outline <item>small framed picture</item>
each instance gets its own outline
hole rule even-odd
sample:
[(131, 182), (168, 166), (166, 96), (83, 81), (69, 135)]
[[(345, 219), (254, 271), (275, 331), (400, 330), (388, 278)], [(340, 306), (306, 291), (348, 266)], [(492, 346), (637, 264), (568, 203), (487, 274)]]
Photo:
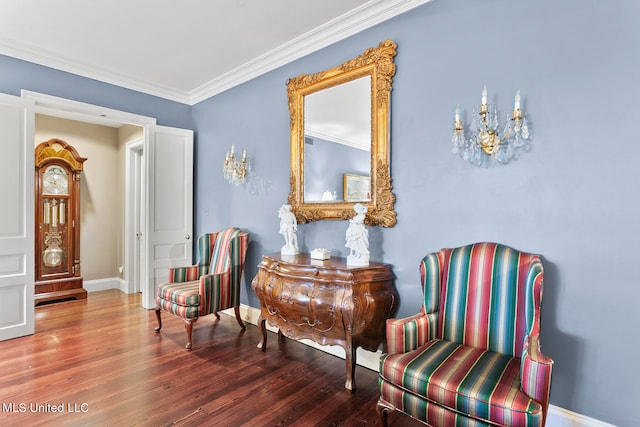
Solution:
[(344, 174), (344, 200), (347, 202), (367, 202), (371, 200), (371, 190), (370, 177), (368, 176), (352, 174)]

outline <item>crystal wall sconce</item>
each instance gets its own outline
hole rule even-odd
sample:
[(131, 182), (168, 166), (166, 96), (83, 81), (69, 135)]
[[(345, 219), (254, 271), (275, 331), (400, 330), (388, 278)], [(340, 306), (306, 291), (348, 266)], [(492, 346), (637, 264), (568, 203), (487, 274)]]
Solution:
[(492, 161), (504, 164), (517, 157), (517, 153), (529, 143), (530, 136), (528, 123), (521, 105), (520, 91), (516, 92), (513, 111), (507, 116), (504, 128), (500, 133), (496, 107), (487, 103), (487, 89), (485, 85), (482, 92), (482, 98), (479, 113), (473, 110), (471, 126), (469, 132), (471, 136), (466, 137), (460, 117), (460, 107), (456, 106), (452, 141), (453, 145), (452, 154), (459, 155), (465, 160), (476, 166), (488, 165)]
[(231, 151), (227, 153), (225, 159), (223, 167), (223, 174), (225, 179), (231, 184), (236, 185), (245, 184), (247, 180), (247, 174), (249, 170), (249, 164), (246, 155), (246, 148), (243, 148), (242, 157), (239, 162), (235, 156), (234, 149), (234, 145), (231, 146)]

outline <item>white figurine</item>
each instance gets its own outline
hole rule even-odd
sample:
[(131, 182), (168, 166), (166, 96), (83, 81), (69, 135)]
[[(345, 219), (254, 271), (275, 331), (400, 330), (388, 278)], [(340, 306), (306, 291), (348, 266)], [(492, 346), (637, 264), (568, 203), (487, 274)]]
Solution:
[(368, 209), (366, 206), (359, 203), (355, 203), (354, 208), (356, 214), (351, 220), (346, 232), (346, 242), (345, 246), (350, 249), (350, 253), (347, 257), (347, 264), (357, 266), (365, 266), (369, 264), (369, 252), (368, 248), (369, 244), (368, 237), (368, 232), (363, 223)]
[(285, 244), (281, 249), (281, 255), (296, 255), (299, 253), (296, 234), (297, 228), (297, 221), (295, 216), (292, 211), (292, 206), (288, 204), (284, 204), (280, 208), (278, 212), (280, 220), (280, 228), (279, 232), (284, 235), (285, 240)]

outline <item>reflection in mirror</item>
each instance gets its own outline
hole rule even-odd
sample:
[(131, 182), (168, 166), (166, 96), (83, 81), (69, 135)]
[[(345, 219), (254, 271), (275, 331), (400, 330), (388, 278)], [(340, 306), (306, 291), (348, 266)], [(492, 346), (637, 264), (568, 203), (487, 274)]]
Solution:
[(344, 190), (346, 186), (345, 180), (347, 175), (357, 175), (369, 177), (370, 172), (371, 146), (371, 76), (366, 76), (304, 96), (304, 202), (311, 203), (333, 201), (370, 201), (370, 188), (362, 188), (362, 184), (369, 181), (358, 181), (360, 195), (358, 200), (345, 197)]
[(392, 227), (397, 223), (394, 209), (395, 197), (392, 192), (389, 158), (390, 147), (389, 134), (389, 109), (392, 78), (395, 72), (393, 60), (396, 54), (396, 44), (389, 39), (367, 50), (359, 56), (333, 68), (310, 75), (304, 74), (290, 79), (287, 83), (289, 101), (291, 137), (290, 154), (290, 191), (288, 200), (299, 223), (328, 219), (348, 220), (354, 216), (353, 206), (356, 202), (363, 203), (369, 208), (364, 224)]

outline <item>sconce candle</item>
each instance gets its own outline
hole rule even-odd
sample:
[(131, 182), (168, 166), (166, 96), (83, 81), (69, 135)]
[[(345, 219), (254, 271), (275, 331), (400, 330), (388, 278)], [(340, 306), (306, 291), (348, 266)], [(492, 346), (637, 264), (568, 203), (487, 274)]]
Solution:
[(521, 97), (519, 89), (514, 98), (514, 108), (506, 120), (506, 125), (500, 134), (497, 113), (497, 109), (487, 104), (487, 89), (484, 85), (482, 92), (482, 99), (479, 112), (472, 115), (471, 136), (467, 138), (460, 120), (460, 108), (456, 106), (455, 114), (454, 129), (452, 140), (453, 145), (452, 154), (459, 154), (463, 159), (476, 166), (481, 166), (493, 160), (504, 164), (517, 157), (517, 150), (527, 145), (530, 136), (526, 117), (521, 109)]

